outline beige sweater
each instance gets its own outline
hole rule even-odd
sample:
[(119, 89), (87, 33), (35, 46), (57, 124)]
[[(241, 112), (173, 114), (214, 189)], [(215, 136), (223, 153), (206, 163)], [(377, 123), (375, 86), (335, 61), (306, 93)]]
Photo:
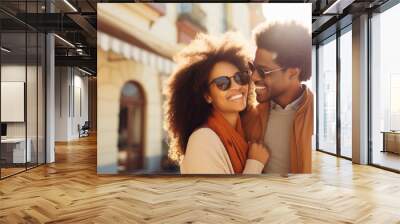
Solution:
[[(209, 128), (199, 128), (191, 134), (188, 143), (184, 158), (181, 162), (180, 167), (181, 174), (235, 174), (228, 154), (222, 142), (214, 131)], [(261, 173), (265, 165), (256, 160), (248, 159), (246, 162), (245, 168), (242, 174), (261, 174)]]

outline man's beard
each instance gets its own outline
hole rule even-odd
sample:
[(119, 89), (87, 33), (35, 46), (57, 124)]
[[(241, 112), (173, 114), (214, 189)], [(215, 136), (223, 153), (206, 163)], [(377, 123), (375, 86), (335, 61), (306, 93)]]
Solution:
[(284, 95), (285, 91), (285, 90), (278, 91), (274, 90), (276, 91), (270, 91), (270, 95), (269, 100), (273, 100), (276, 101), (276, 99), (283, 95)]
[(271, 100), (275, 100), (285, 93), (285, 91), (284, 90), (280, 91), (278, 91), (270, 89), (270, 87), (266, 87), (266, 90), (261, 93), (262, 94), (257, 93), (256, 96), (256, 98), (259, 103), (263, 103), (268, 102)]

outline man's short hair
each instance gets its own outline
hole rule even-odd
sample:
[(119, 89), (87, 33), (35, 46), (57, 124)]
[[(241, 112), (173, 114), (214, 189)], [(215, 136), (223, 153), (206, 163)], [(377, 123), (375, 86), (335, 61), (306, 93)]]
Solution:
[(255, 28), (253, 32), (253, 36), (257, 47), (263, 49), (273, 52), (277, 54), (275, 61), (281, 66), (285, 68), (297, 68), (301, 69), (299, 77), (300, 81), (306, 81), (310, 79), (311, 75), (311, 57), (312, 45), (310, 32), (302, 25), (293, 21), (294, 22), (278, 23), (274, 23), (270, 24), (266, 23), (262, 23)]

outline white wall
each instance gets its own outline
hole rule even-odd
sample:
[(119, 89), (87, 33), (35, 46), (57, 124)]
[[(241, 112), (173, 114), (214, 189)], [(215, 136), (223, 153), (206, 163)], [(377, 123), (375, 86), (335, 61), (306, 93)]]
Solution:
[(68, 87), (70, 82), (69, 80), (70, 78), (68, 74), (68, 67), (56, 67), (55, 70), (55, 141), (68, 141), (68, 128), (67, 119), (69, 115), (68, 108), (68, 102), (69, 98), (68, 93)]
[[(79, 138), (78, 128), (78, 124), (83, 125), (88, 119), (88, 78), (83, 76), (83, 73), (75, 68), (69, 67), (56, 67), (55, 100), (55, 141), (67, 141)], [(80, 114), (79, 106), (81, 105), (82, 112)]]
[[(25, 65), (2, 65), (1, 68), (1, 81), (8, 82), (6, 81), (11, 81), (26, 82), (25, 77), (26, 73), (26, 69)], [(7, 137), (25, 137), (25, 122), (7, 122)], [(33, 95), (33, 93), (27, 93), (28, 97)], [(33, 68), (28, 66), (28, 72)], [(7, 108), (1, 108), (1, 110), (5, 110)], [(36, 97), (36, 91), (35, 93), (34, 97), (35, 95)]]
[(74, 93), (73, 91), (74, 96), (71, 96), (74, 101), (75, 102), (71, 102), (71, 106), (74, 105), (72, 109), (71, 130), (70, 134), (73, 138), (77, 138), (79, 137), (78, 128), (77, 130), (78, 124), (83, 125), (85, 121), (88, 121), (88, 78), (86, 77), (82, 77), (80, 71), (77, 75), (77, 70), (75, 70), (74, 73), (74, 80), (73, 84), (74, 88)]

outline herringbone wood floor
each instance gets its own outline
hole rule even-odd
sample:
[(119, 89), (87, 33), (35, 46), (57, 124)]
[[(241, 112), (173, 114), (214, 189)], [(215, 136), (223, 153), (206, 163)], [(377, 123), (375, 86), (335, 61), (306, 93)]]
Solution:
[(314, 173), (310, 175), (297, 175), (286, 178), (277, 176), (239, 177), (146, 177), (96, 176), (96, 140), (94, 136), (67, 144), (56, 144), (56, 163), (40, 167), (7, 179), (0, 181), (0, 223), (178, 223), (328, 223), (400, 223), (400, 175), (367, 166), (352, 165), (351, 162), (318, 152), (314, 154)]

